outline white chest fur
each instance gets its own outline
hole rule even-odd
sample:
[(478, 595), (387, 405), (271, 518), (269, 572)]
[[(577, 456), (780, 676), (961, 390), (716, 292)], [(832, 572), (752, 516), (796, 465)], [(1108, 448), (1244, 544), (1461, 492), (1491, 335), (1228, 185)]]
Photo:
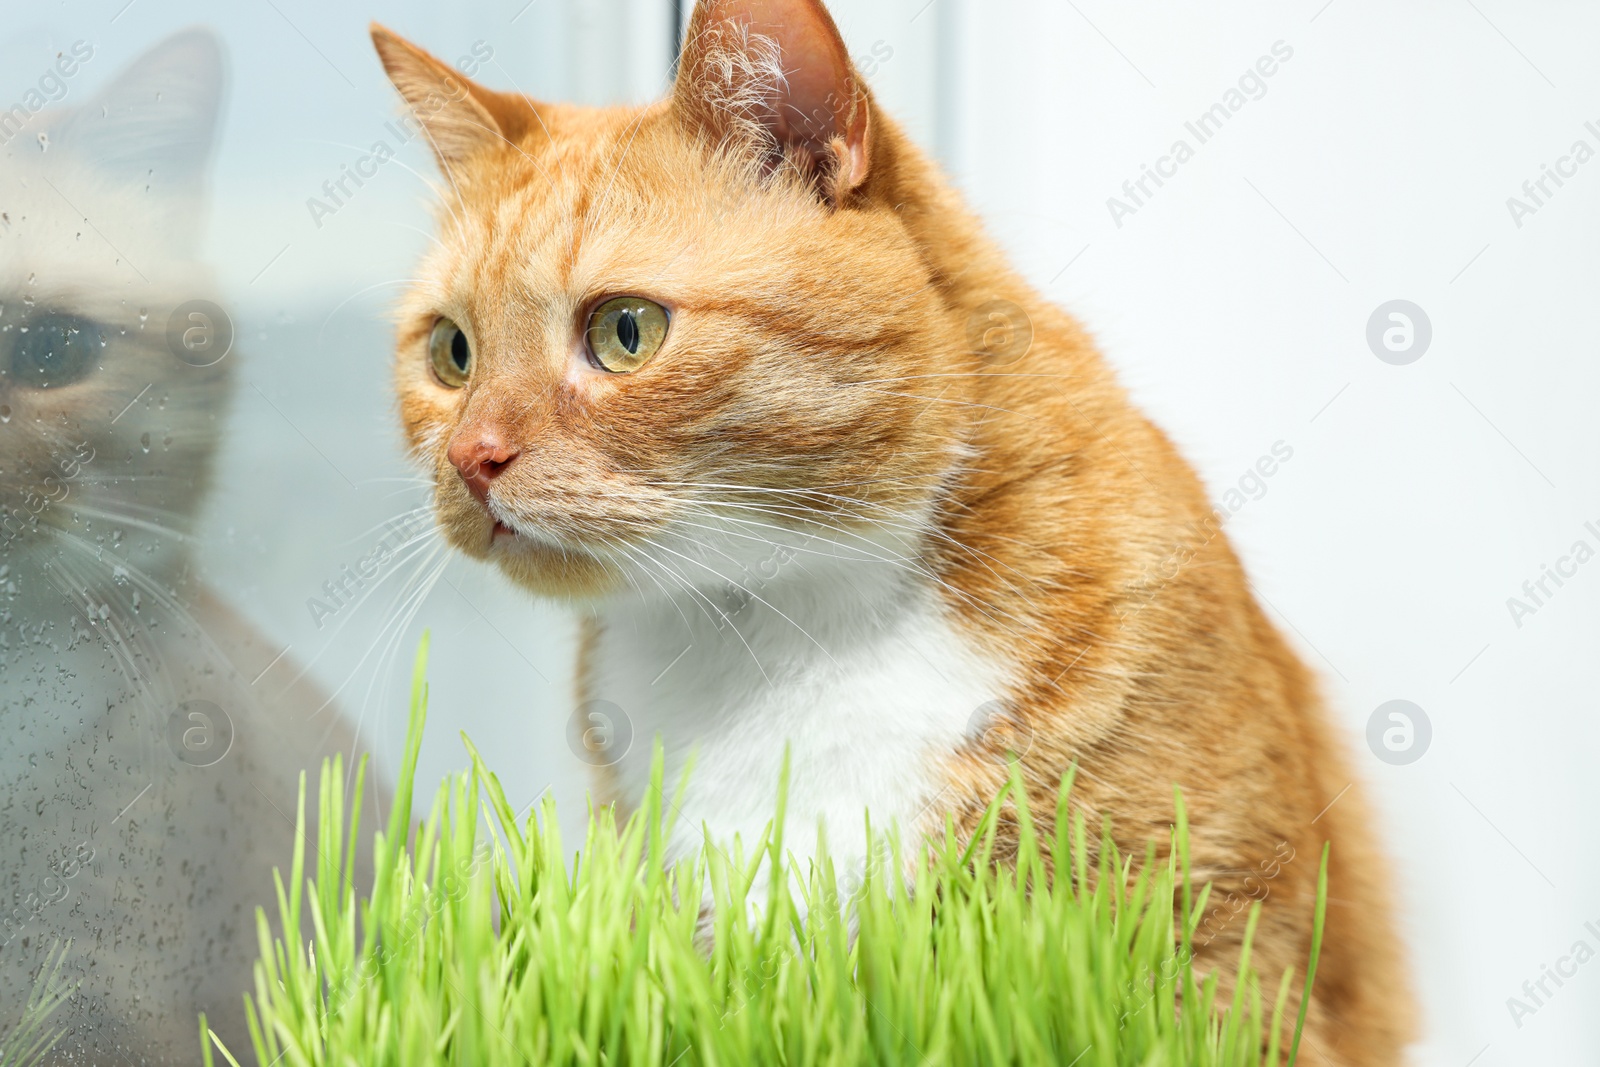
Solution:
[[(929, 582), (907, 567), (804, 551), (776, 566), (742, 568), (734, 584), (694, 582), (700, 591), (675, 590), (678, 595), (617, 598), (598, 613), (600, 632), (586, 681), (586, 698), (610, 701), (628, 717), (632, 743), (614, 767), (622, 797), (636, 802), (647, 788), (654, 738), (663, 741), (669, 798), (691, 753), (695, 763), (670, 844), (679, 856), (697, 847), (707, 827), (718, 842), (740, 835), (749, 849), (772, 817), (786, 744), (791, 764), (785, 847), (803, 860), (814, 853), (819, 824), (842, 875), (865, 857), (865, 816), (869, 811), (875, 831), (893, 823), (909, 834), (940, 800), (943, 757), (983, 728), (974, 718), (981, 705), (1005, 695), (1005, 668), (980, 656), (944, 611)], [(674, 569), (690, 571), (686, 556)]]

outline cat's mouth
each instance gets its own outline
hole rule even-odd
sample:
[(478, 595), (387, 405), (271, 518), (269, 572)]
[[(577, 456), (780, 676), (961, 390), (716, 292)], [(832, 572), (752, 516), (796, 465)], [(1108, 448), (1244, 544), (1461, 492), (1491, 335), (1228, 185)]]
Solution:
[(489, 538), (489, 547), (493, 549), (499, 547), (511, 548), (526, 547), (555, 548), (562, 547), (557, 539), (539, 530), (529, 529), (524, 524), (502, 517), (491, 510), (489, 517), (492, 523)]
[(580, 553), (586, 555), (590, 554), (585, 547), (542, 523), (507, 513), (491, 500), (486, 510), (491, 523), (487, 547), (492, 551), (508, 551), (521, 554), (540, 551), (569, 555)]
[(557, 597), (582, 599), (607, 593), (620, 581), (614, 570), (596, 551), (560, 529), (531, 517), (500, 513), (499, 508), (490, 508), (487, 520), (470, 532), (457, 524), (454, 541), (470, 555), (493, 562), (517, 583), (539, 594)]
[(450, 541), (465, 554), (497, 564), (516, 580), (538, 592), (562, 596), (583, 596), (609, 592), (620, 580), (625, 563), (636, 553), (623, 545), (658, 527), (666, 515), (635, 510), (622, 515), (606, 501), (549, 493), (536, 500), (514, 501), (503, 497), (501, 486), (477, 499), (476, 494), (453, 494), (443, 501), (439, 517)]

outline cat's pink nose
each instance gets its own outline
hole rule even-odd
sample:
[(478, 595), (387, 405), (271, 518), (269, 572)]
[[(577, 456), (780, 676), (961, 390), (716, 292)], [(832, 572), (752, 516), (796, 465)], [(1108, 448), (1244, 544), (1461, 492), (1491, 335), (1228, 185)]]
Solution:
[(490, 483), (509, 466), (520, 454), (519, 450), (506, 443), (499, 435), (492, 432), (479, 431), (459, 434), (451, 441), (447, 451), (448, 458), (457, 469), (468, 488), (480, 503), (486, 503)]

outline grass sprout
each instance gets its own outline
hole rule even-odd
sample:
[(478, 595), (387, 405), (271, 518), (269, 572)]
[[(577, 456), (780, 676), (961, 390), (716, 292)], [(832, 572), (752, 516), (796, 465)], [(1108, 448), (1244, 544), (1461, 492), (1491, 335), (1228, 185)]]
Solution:
[[(1068, 804), (1073, 777), (1063, 779), (1048, 841), (1034, 824), (1017, 771), (969, 839), (953, 832), (906, 852), (895, 835), (873, 832), (864, 870), (838, 871), (825, 856), (803, 867), (782, 846), (783, 800), (760, 841), (707, 842), (691, 860), (665, 859), (672, 810), (657, 749), (649, 791), (634, 814), (620, 823), (610, 807), (592, 809), (581, 848), (568, 852), (548, 798), (519, 821), (494, 774), (467, 740), (470, 767), (441, 784), (426, 818), (412, 828), (413, 782), (427, 708), (425, 636), (415, 666), (407, 740), (395, 804), (375, 843), (375, 882), (361, 894), (351, 876), (360, 828), (361, 764), (351, 790), (339, 758), (322, 765), (314, 828), (323, 848), (307, 862), (306, 777), (301, 778), (296, 850), (288, 876), (276, 878), (277, 926), (258, 910), (259, 959), (245, 1009), (258, 1065), (615, 1065), (619, 1067), (1002, 1064), (1090, 1067), (1237, 1067), (1294, 1063), (1307, 995), (1293, 1023), (1286, 1016), (1296, 975), (1276, 976), (1276, 998), (1267, 1005), (1248, 959), (1260, 904), (1250, 910), (1235, 991), (1221, 1003), (1217, 977), (1193, 965), (1189, 942), (1209, 894), (1188, 884), (1188, 823), (1178, 794), (1169, 849), (1148, 846), (1142, 863), (1120, 855), (1103, 829), (1095, 837)], [(1299, 990), (1310, 993), (1327, 897), (1325, 849), (1311, 959)], [(997, 831), (1003, 820), (1020, 842), (1013, 861), (995, 862)], [(200, 1018), (203, 1056), (239, 1064)]]

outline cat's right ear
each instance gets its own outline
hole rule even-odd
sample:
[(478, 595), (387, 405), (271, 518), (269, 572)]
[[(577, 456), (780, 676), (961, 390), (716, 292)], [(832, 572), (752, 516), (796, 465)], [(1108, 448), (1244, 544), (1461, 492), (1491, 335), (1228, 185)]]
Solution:
[(450, 175), (456, 166), (478, 151), (519, 140), (533, 111), (526, 100), (487, 90), (448, 65), (375, 22), (370, 25), (371, 38), (386, 72), (426, 135), (443, 170)]
[(837, 204), (867, 181), (872, 153), (869, 95), (822, 0), (699, 0), (689, 23), (673, 93), (673, 109), (689, 127), (719, 147), (733, 146), (755, 155), (765, 171), (788, 163), (810, 179), (827, 202)]

